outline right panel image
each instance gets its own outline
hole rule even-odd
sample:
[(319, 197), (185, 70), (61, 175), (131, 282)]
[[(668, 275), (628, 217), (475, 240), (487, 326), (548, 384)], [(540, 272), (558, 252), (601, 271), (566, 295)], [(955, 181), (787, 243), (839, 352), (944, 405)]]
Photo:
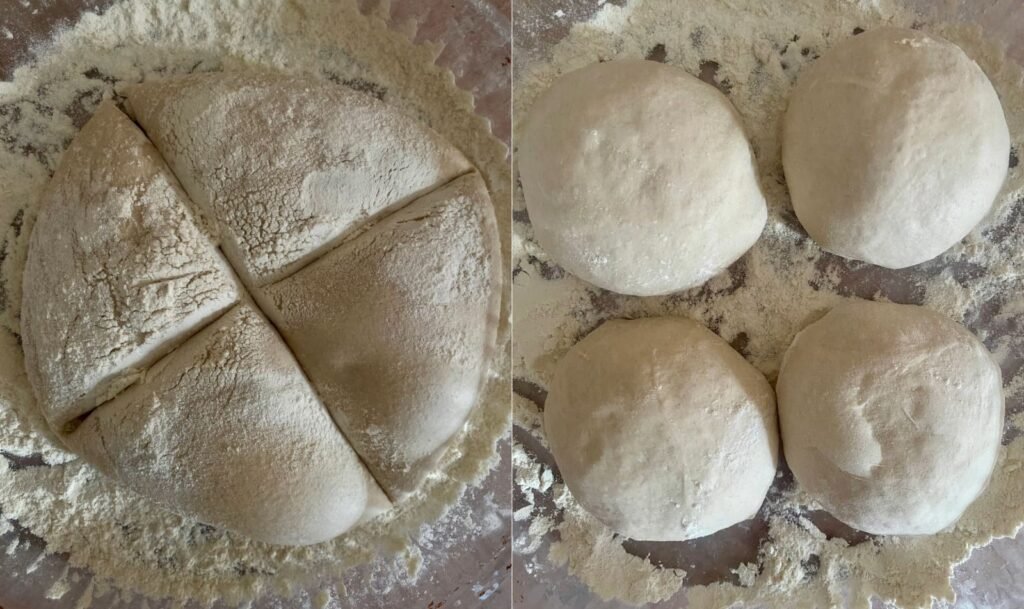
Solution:
[(1024, 14), (1005, 2), (791, 2), (648, 0), (605, 2), (517, 0), (513, 11), (513, 158), (516, 184), (513, 216), (514, 484), (514, 605), (521, 609), (602, 609), (650, 606), (666, 609), (999, 608), (1024, 606), (1024, 390), (1024, 169), (1018, 166), (1024, 135)]

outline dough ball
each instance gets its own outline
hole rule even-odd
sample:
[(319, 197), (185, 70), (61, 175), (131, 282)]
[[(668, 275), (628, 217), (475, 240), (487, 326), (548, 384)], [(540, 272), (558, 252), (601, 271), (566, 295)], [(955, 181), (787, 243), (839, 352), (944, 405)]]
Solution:
[(767, 212), (753, 157), (737, 113), (720, 91), (677, 68), (650, 61), (626, 60), (595, 64), (562, 76), (536, 100), (529, 112), (517, 156), (526, 203), (538, 242), (555, 261), (584, 280), (615, 292), (644, 296), (663, 294), (698, 286), (733, 263), (756, 242), (765, 224)]
[(800, 75), (784, 119), (783, 163), (795, 213), (810, 236), (829, 252), (890, 268), (901, 268), (925, 262), (952, 247), (972, 230), (990, 210), (1007, 174), (1010, 145), (1008, 130), (998, 96), (982, 70), (955, 45), (919, 31), (883, 27), (849, 39), (828, 52)]
[(545, 405), (544, 428), (563, 479), (579, 502), (594, 516), (624, 536), (642, 540), (673, 541), (703, 537), (751, 517), (757, 512), (776, 473), (778, 443), (774, 393), (765, 378), (719, 337), (697, 323), (681, 318), (608, 321), (572, 348), (559, 364)]
[(952, 525), (985, 488), (998, 456), (1004, 416), (1001, 372), (983, 345), (967, 330), (942, 315), (917, 306), (851, 300), (800, 332), (785, 355), (777, 386), (785, 458), (799, 483), (838, 519), (855, 528), (874, 534), (932, 534)]

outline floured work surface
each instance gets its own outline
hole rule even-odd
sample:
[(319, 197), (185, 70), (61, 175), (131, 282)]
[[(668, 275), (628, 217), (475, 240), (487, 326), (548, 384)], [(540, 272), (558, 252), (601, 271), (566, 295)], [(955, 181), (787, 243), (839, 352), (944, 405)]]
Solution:
[[(1, 341), (6, 373), (2, 381), (0, 449), (10, 464), (0, 472), (0, 503), (4, 568), (0, 577), (0, 605), (32, 606), (46, 596), (58, 606), (145, 606), (142, 595), (174, 601), (272, 604), (275, 597), (289, 598), (288, 604), (319, 606), (360, 606), (372, 601), (398, 604), (429, 598), (448, 602), (497, 595), (508, 560), (502, 549), (507, 538), (507, 465), (498, 468), (496, 446), (507, 430), (507, 300), (502, 299), (496, 350), (479, 401), (463, 431), (437, 461), (438, 472), (386, 517), (325, 543), (290, 549), (257, 543), (181, 518), (124, 489), (61, 450), (40, 433), (14, 333)], [(106, 95), (141, 80), (153, 81), (180, 73), (264, 69), (290, 74), (306, 74), (365, 93), (423, 121), (464, 152), (486, 183), (494, 202), (499, 234), (507, 234), (508, 173), (505, 149), (472, 110), (472, 98), (453, 84), (451, 74), (434, 65), (439, 48), (412, 45), (406, 36), (445, 14), (395, 5), (395, 15), (420, 17), (397, 34), (382, 14), (361, 15), (354, 3), (315, 2), (283, 3), (267, 0), (240, 12), (232, 3), (206, 3), (186, 13), (164, 2), (117, 3), (100, 16), (89, 15), (62, 34), (0, 89), (5, 147), (0, 170), (10, 188), (0, 199), (10, 226), (5, 237), (4, 285), (7, 304), (20, 302), (26, 243), (36, 212), (34, 206), (67, 143)], [(217, 353), (219, 336), (264, 324), (228, 298), (207, 309), (228, 311), (213, 326), (195, 336)], [(152, 381), (176, 383), (193, 373), (186, 354), (161, 366)], [(328, 172), (305, 184), (302, 193), (315, 207), (338, 180)], [(330, 229), (320, 234), (331, 247), (350, 238), (355, 242), (374, 231), (354, 235)], [(5, 326), (17, 333), (18, 307), (6, 306)], [(119, 457), (133, 459), (138, 453), (127, 433)], [(254, 272), (243, 278), (248, 292), (260, 291)], [(386, 195), (382, 201), (402, 205), (422, 192), (407, 197)], [(238, 365), (259, 364), (239, 351)], [(166, 327), (189, 326), (173, 318)], [(508, 244), (503, 241), (500, 254), (507, 260)], [(139, 394), (130, 390), (121, 397), (134, 400)], [(436, 223), (428, 213), (421, 223)]]
[[(626, 57), (669, 62), (717, 86), (736, 105), (752, 142), (769, 208), (768, 224), (758, 243), (738, 262), (700, 288), (664, 297), (634, 298), (596, 289), (567, 274), (534, 242), (521, 191), (514, 202), (513, 283), (516, 304), (514, 469), (515, 584), (524, 608), (574, 609), (657, 603), (658, 607), (720, 608), (737, 602), (753, 608), (866, 607), (873, 596), (903, 608), (932, 606), (932, 598), (952, 599), (954, 566), (994, 537), (1014, 536), (1024, 521), (1024, 414), (1024, 336), (1024, 280), (1020, 279), (1024, 263), (1024, 173), (1017, 160), (1024, 138), (1024, 84), (1019, 66), (1007, 57), (999, 40), (1013, 41), (1014, 16), (1008, 7), (965, 5), (916, 13), (892, 2), (808, 0), (796, 3), (666, 1), (539, 3), (526, 0), (517, 5), (514, 115), (525, 117), (534, 98), (560, 74), (598, 61)], [(846, 297), (922, 304), (964, 324), (987, 345), (1002, 368), (1007, 409), (1003, 451), (988, 489), (950, 532), (917, 538), (873, 537), (848, 529), (811, 504), (783, 467), (758, 517), (702, 539), (679, 543), (650, 543), (621, 539), (584, 512), (561, 482), (546, 446), (540, 419), (547, 387), (555, 365), (570, 347), (607, 319), (668, 315), (689, 316), (718, 333), (774, 383), (782, 356), (797, 332)], [(991, 215), (968, 238), (934, 261), (893, 272), (825, 253), (808, 238), (791, 210), (780, 160), (779, 129), (788, 94), (800, 70), (838, 41), (882, 24), (922, 28), (954, 42), (982, 67), (999, 93), (1011, 132), (1010, 174)], [(955, 573), (954, 585), (968, 607), (973, 598), (987, 606), (1017, 607), (1024, 603), (1024, 589), (1015, 579), (1024, 569), (1024, 544), (1007, 538), (981, 550)], [(961, 12), (988, 29), (956, 21)]]

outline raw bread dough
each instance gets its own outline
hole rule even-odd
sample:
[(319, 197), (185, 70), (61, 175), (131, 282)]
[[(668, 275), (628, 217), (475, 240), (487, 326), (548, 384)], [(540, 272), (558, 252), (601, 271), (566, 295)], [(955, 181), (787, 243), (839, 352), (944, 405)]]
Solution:
[(59, 430), (133, 382), (142, 370), (239, 300), (235, 279), (209, 239), (196, 226), (186, 204), (186, 195), (143, 133), (112, 102), (104, 102), (69, 147), (42, 198), (40, 213), (30, 238), (30, 254), (25, 268), (21, 325), (28, 375), (49, 425)]
[(774, 394), (767, 380), (719, 337), (692, 320), (667, 317), (605, 323), (572, 348), (559, 363), (545, 404), (544, 429), (561, 475), (577, 500), (593, 515), (622, 535), (641, 540), (676, 541), (705, 536), (754, 516), (774, 479), (777, 464), (778, 442)]
[(429, 128), (358, 91), (302, 76), (256, 75), (249, 73), (206, 73), (142, 83), (124, 88), (127, 110), (151, 138), (190, 195), (221, 232), (223, 250), (250, 288), (285, 277), (333, 246), (369, 219), (395, 209), (472, 168), (464, 156)]
[(1003, 426), (1004, 406), (1000, 370), (982, 344), (964, 328), (941, 315), (918, 306), (852, 301), (842, 304), (799, 333), (784, 358), (777, 385), (778, 401), (785, 457), (798, 482), (831, 513), (850, 526), (875, 534), (932, 534), (953, 524), (986, 486), (998, 455)]
[(517, 155), (524, 195), (537, 240), (555, 262), (582, 279), (612, 291), (640, 296), (663, 294), (700, 285), (738, 259), (759, 237), (768, 215), (754, 160), (737, 113), (720, 91), (677, 68), (651, 61), (620, 60), (596, 64), (563, 75), (530, 107)]
[(783, 163), (795, 213), (810, 236), (828, 251), (890, 268), (902, 268), (933, 259), (965, 237), (989, 212), (1006, 176), (1010, 149), (1009, 132), (998, 97), (983, 71), (955, 45), (920, 31), (881, 27), (844, 41), (801, 72), (784, 119)]
[(367, 503), (367, 476), (357, 456), (338, 431), (290, 352), (268, 322), (248, 303), (237, 306), (149, 369), (143, 380), (92, 412), (66, 442), (101, 471), (149, 497), (192, 514), (202, 522), (225, 526), (258, 540), (281, 544), (308, 544), (330, 539), (351, 527), (362, 515)]
[[(419, 489), (475, 405), (495, 347), (502, 272), (493, 210), (484, 184), (465, 158), (432, 131), (365, 95), (310, 78), (209, 73), (128, 87), (134, 115), (155, 139), (155, 146), (112, 102), (105, 102), (70, 146), (46, 192), (30, 242), (25, 275), (22, 320), (27, 372), (48, 422), (69, 447), (133, 489), (185, 515), (273, 543), (304, 544), (326, 540), (393, 506), (370, 472), (376, 473), (394, 498)], [(307, 368), (303, 368), (251, 299), (271, 307)], [(345, 433), (369, 462), (363, 466)]]
[(419, 486), (450, 439), (461, 429), (479, 391), (495, 339), (500, 292), (500, 256), (496, 248), (497, 231), (486, 189), (476, 173), (463, 177), (412, 204), (288, 278), (256, 291), (258, 300), (296, 354), (336, 421), (390, 497), (398, 500)]

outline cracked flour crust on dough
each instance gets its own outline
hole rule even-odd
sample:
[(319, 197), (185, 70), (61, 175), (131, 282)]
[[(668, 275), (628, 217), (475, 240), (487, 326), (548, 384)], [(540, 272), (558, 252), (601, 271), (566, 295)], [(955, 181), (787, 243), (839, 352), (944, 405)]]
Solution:
[(303, 545), (327, 540), (350, 528), (361, 517), (368, 501), (367, 475), (355, 453), (339, 433), (295, 359), (267, 320), (249, 304), (240, 304), (150, 368), (141, 381), (91, 413), (67, 439), (67, 444), (100, 470), (154, 500), (195, 515), (202, 522), (216, 525), (224, 523), (249, 536), (269, 543)]
[(185, 194), (146, 136), (111, 102), (105, 102), (62, 157), (61, 165), (44, 193), (40, 218), (32, 230), (29, 262), (25, 270), (22, 324), (26, 354), (26, 368), (49, 424), (58, 432), (136, 380), (143, 370), (240, 298), (234, 276), (208, 238), (195, 223)]

